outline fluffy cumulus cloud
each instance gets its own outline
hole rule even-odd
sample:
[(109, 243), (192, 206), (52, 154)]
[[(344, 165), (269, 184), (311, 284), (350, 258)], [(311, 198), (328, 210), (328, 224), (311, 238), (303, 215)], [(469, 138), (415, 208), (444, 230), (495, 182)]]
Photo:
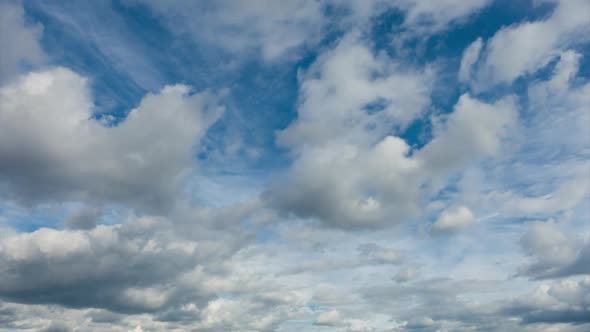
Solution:
[(145, 96), (136, 109), (132, 110), (122, 121), (115, 123), (112, 115), (96, 117), (88, 80), (67, 68), (57, 68), (27, 74), (0, 88), (0, 142), (0, 186), (8, 188), (8, 199), (41, 202), (51, 200), (84, 200), (112, 202), (127, 202), (153, 208), (167, 208), (171, 205), (170, 196), (182, 175), (190, 168), (196, 145), (206, 130), (222, 111), (207, 94), (194, 94), (186, 85), (167, 86), (159, 92)]
[[(395, 119), (395, 112), (387, 115), (388, 107), (373, 114), (362, 107), (368, 107), (361, 102), (340, 104), (333, 112), (339, 116), (350, 114), (345, 120), (330, 119), (328, 113), (322, 136), (314, 138), (313, 134), (301, 135), (305, 140), (295, 152), (297, 159), (286, 181), (279, 181), (267, 195), (271, 203), (286, 211), (304, 217), (314, 217), (344, 226), (369, 226), (384, 223), (399, 223), (410, 217), (419, 216), (419, 205), (424, 196), (435, 194), (448, 174), (481, 158), (499, 153), (501, 140), (508, 129), (516, 123), (516, 108), (511, 98), (503, 99), (491, 105), (479, 101), (466, 94), (459, 99), (454, 111), (445, 119), (437, 119), (434, 129), (434, 139), (422, 148), (412, 151), (408, 144), (399, 137), (385, 134), (376, 127), (366, 126), (367, 120), (382, 124)], [(310, 99), (306, 98), (297, 121), (278, 136), (280, 141), (296, 131), (315, 126), (316, 121), (309, 121), (304, 106)], [(337, 95), (323, 95), (322, 106), (330, 104)], [(344, 87), (351, 83), (347, 80), (339, 80)], [(334, 134), (330, 135), (330, 127), (334, 128)], [(386, 119), (377, 120), (381, 115)], [(319, 111), (314, 116), (322, 116)], [(391, 107), (396, 110), (395, 102)], [(403, 94), (406, 99), (410, 94)]]
[(474, 222), (474, 217), (472, 212), (467, 208), (463, 206), (453, 208), (443, 211), (439, 217), (432, 226), (432, 231), (435, 233), (444, 233), (453, 232), (469, 226)]
[(448, 331), (583, 332), (590, 330), (590, 173), (590, 163), (589, 2), (548, 0), (509, 4), (495, 0), (425, 2), (404, 0), (252, 1), (162, 1), (131, 0), (96, 4), (0, 0), (0, 331), (123, 331), (356, 332)]

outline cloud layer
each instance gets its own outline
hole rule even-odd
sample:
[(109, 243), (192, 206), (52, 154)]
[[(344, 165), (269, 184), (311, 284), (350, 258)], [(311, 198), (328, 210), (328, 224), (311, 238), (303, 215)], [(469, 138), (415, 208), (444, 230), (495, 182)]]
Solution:
[(314, 0), (236, 2), (130, 0), (99, 3), (21, 2), (0, 0), (0, 331), (228, 331), (259, 332), (546, 331), (584, 332), (590, 330), (590, 232), (590, 149), (589, 2), (585, 0), (506, 3), (499, 1)]

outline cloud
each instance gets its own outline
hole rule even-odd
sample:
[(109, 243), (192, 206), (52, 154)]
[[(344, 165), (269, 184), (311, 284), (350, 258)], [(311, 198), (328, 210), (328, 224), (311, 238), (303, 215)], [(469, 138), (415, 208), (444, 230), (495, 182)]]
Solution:
[(0, 88), (0, 185), (6, 187), (10, 195), (6, 198), (26, 202), (42, 202), (62, 200), (127, 203), (154, 211), (169, 208), (180, 178), (190, 169), (195, 148), (208, 128), (218, 117), (222, 109), (212, 103), (212, 97), (205, 93), (192, 94), (186, 85), (167, 86), (159, 93), (146, 95), (137, 107), (118, 123), (111, 122), (112, 118), (106, 115), (96, 120), (87, 80), (68, 69), (58, 67), (49, 70), (29, 73)]
[(459, 69), (458, 78), (460, 82), (468, 82), (471, 76), (472, 67), (478, 59), (483, 45), (483, 41), (481, 37), (479, 37), (464, 50)]
[(532, 292), (516, 299), (509, 304), (504, 308), (504, 312), (510, 315), (520, 317), (523, 323), (527, 324), (544, 323), (561, 323), (586, 324), (590, 323), (590, 303), (587, 295), (590, 290), (590, 279), (587, 277), (580, 280), (567, 280), (551, 284), (544, 284), (539, 286)]
[[(586, 27), (586, 18), (573, 17), (566, 23), (562, 16), (586, 5), (580, 2), (546, 2), (547, 16), (532, 23), (519, 20), (536, 14), (527, 3), (500, 8), (513, 23), (494, 34), (496, 4), (480, 18), (477, 14), (492, 1), (351, 1), (235, 2), (177, 1), (157, 2), (129, 1), (92, 5), (26, 4), (31, 13), (12, 11), (9, 29), (30, 31), (22, 36), (39, 42), (41, 22), (46, 26), (44, 45), (66, 50), (74, 63), (90, 62), (73, 70), (31, 59), (17, 55), (25, 63), (0, 86), (0, 330), (49, 331), (293, 331), (388, 332), (398, 331), (587, 332), (590, 249), (588, 234), (588, 85), (585, 51), (573, 37)], [(227, 105), (238, 107), (266, 104), (282, 120), (264, 125), (276, 132), (276, 145), (254, 147), (277, 158), (243, 166), (242, 153), (212, 151), (211, 140), (238, 142), (226, 151), (249, 148), (233, 130), (232, 120), (250, 128), (251, 116), (216, 122), (223, 109), (216, 93), (194, 91), (187, 85), (169, 85), (161, 79), (176, 75), (203, 83), (202, 68), (215, 73), (214, 83), (240, 89), (240, 96)], [(97, 78), (110, 87), (166, 86), (145, 95), (130, 112), (104, 113)], [(464, 52), (458, 75), (455, 71), (460, 50), (450, 48), (479, 36)], [(291, 96), (278, 106), (253, 90)], [(99, 58), (121, 75), (102, 74), (95, 66)], [(534, 34), (548, 32), (548, 41), (527, 41), (528, 28)], [(487, 72), (496, 57), (510, 69)], [(65, 32), (76, 34), (58, 47), (51, 44)], [(510, 41), (523, 42), (521, 51), (499, 47)], [(468, 229), (469, 236), (428, 236)], [(549, 56), (513, 54), (530, 48)], [(219, 73), (227, 60), (236, 74)], [(171, 49), (145, 58), (143, 50)], [(466, 28), (454, 29), (471, 19), (482, 19)], [(447, 86), (457, 75), (463, 86)], [(84, 49), (61, 47), (80, 43)], [(504, 84), (522, 78), (515, 87)], [(267, 135), (251, 129), (253, 137)]]
[(450, 208), (442, 212), (431, 228), (431, 232), (438, 234), (451, 233), (459, 231), (473, 224), (475, 220), (474, 216), (470, 209), (463, 206), (458, 207)]
[(96, 225), (96, 220), (99, 215), (99, 210), (95, 208), (91, 207), (86, 207), (75, 212), (66, 219), (63, 223), (67, 228), (76, 229), (82, 229), (86, 230), (94, 228)]
[(279, 4), (273, 1), (260, 0), (244, 3), (224, 0), (213, 4), (200, 1), (133, 1), (128, 3), (138, 2), (145, 5), (157, 15), (162, 18), (172, 31), (180, 35), (188, 35), (198, 43), (204, 42), (234, 54), (246, 54), (254, 52), (269, 61), (277, 61), (289, 56), (289, 52), (295, 52), (302, 46), (315, 43), (324, 25), (323, 6), (319, 1), (300, 0)]
[(342, 318), (340, 313), (336, 310), (329, 310), (331, 311), (326, 311), (319, 314), (316, 319), (314, 323), (314, 325), (325, 326), (336, 326), (341, 325), (343, 318)]
[[(420, 150), (410, 152), (410, 147), (400, 137), (388, 136), (372, 146), (360, 142), (375, 140), (379, 135), (375, 131), (358, 132), (359, 139), (350, 144), (345, 136), (335, 133), (333, 139), (320, 137), (318, 141), (305, 142), (297, 153), (297, 158), (286, 180), (277, 181), (265, 195), (266, 199), (280, 210), (292, 213), (305, 218), (316, 218), (333, 225), (344, 227), (368, 227), (391, 223), (399, 223), (418, 215), (420, 198), (437, 192), (449, 173), (458, 170), (481, 158), (492, 157), (501, 151), (501, 142), (508, 129), (517, 122), (514, 100), (509, 97), (488, 105), (464, 94), (456, 104), (455, 109), (444, 122), (435, 124), (434, 138)], [(301, 128), (299, 119), (286, 130)], [(314, 135), (299, 135), (309, 140)]]
[(589, 179), (587, 173), (588, 165), (586, 152), (589, 147), (590, 135), (586, 127), (590, 120), (587, 108), (590, 86), (583, 75), (578, 74), (580, 62), (584, 60), (580, 53), (569, 50), (562, 53), (547, 77), (529, 82), (522, 100), (527, 101), (520, 110), (518, 125), (507, 127), (504, 152), (497, 154), (495, 161), (467, 169), (459, 182), (459, 188), (462, 204), (467, 205), (482, 215), (496, 215), (502, 218), (532, 218), (540, 220), (559, 218), (561, 214), (577, 212), (573, 214), (573, 219), (584, 219), (584, 207), (588, 202)]
[(412, 29), (427, 31), (431, 33), (438, 32), (447, 28), (453, 23), (457, 23), (475, 14), (490, 4), (492, 0), (478, 0), (472, 1), (452, 0), (448, 0), (433, 2), (428, 2), (409, 0), (396, 1), (397, 5), (405, 9), (406, 13), (404, 20), (404, 24)]
[(316, 1), (312, 0), (298, 0), (279, 5), (269, 0), (258, 0), (245, 3), (231, 1), (219, 1), (214, 4), (201, 1), (190, 1), (178, 0), (164, 2), (145, 0), (132, 0), (126, 4), (144, 4), (165, 23), (171, 31), (180, 36), (188, 36), (198, 44), (203, 43), (220, 48), (231, 54), (242, 56), (260, 55), (263, 59), (272, 63), (287, 59), (292, 60), (297, 59), (303, 49), (318, 46), (325, 36), (335, 32), (346, 32), (357, 27), (367, 25), (371, 19), (389, 10), (397, 9), (405, 13), (403, 26), (412, 33), (427, 34), (439, 33), (454, 24), (460, 23), (488, 5), (490, 0), (463, 1), (459, 0), (447, 0), (434, 3), (406, 0), (371, 0), (367, 1), (341, 0)]
[(398, 283), (404, 283), (412, 280), (416, 278), (418, 274), (418, 268), (414, 266), (410, 266), (402, 269), (393, 277), (393, 280), (397, 282)]
[[(122, 226), (100, 226), (88, 231), (61, 231), (49, 229), (41, 229), (34, 232), (2, 239), (0, 259), (3, 267), (1, 271), (0, 296), (20, 303), (56, 303), (71, 307), (99, 307), (122, 312), (152, 311), (165, 305), (172, 293), (163, 286), (168, 280), (192, 267), (198, 256), (192, 244), (175, 239), (175, 243), (169, 242), (171, 235), (158, 220), (142, 219), (135, 223)], [(141, 234), (154, 232), (157, 228), (163, 234), (156, 238), (147, 237)]]
[(46, 56), (40, 45), (40, 41), (43, 31), (43, 26), (40, 24), (33, 24), (26, 21), (24, 11), (21, 4), (3, 1), (0, 5), (0, 84), (10, 80), (22, 72), (27, 67), (42, 64), (45, 60)]
[(492, 104), (488, 104), (473, 98), (469, 94), (464, 94), (459, 99), (446, 122), (436, 126), (433, 130), (434, 137), (430, 142), (415, 154), (418, 159), (422, 160), (433, 173), (456, 170), (467, 165), (469, 161), (486, 156), (494, 156), (501, 152), (501, 143), (518, 120), (517, 109), (514, 98), (510, 96), (499, 100)]
[(486, 89), (496, 84), (503, 83), (509, 84), (522, 75), (533, 73), (547, 64), (566, 48), (587, 41), (587, 37), (590, 30), (590, 18), (584, 14), (590, 10), (590, 4), (584, 0), (575, 0), (573, 1), (550, 1), (555, 3), (555, 8), (550, 16), (544, 20), (525, 22), (505, 27), (496, 32), (494, 36), (488, 40), (480, 62), (478, 66), (474, 85), (475, 89)]
[(590, 273), (590, 268), (588, 264), (590, 260), (590, 241), (580, 242), (572, 239), (572, 235), (565, 234), (556, 224), (545, 222), (534, 222), (529, 225), (526, 232), (522, 237), (520, 243), (527, 254), (535, 258), (534, 263), (524, 266), (521, 273), (530, 277), (540, 279), (562, 277), (574, 275), (581, 275)]
[(377, 264), (398, 264), (402, 262), (403, 258), (402, 254), (392, 249), (383, 247), (373, 243), (365, 244), (358, 247), (357, 249), (362, 257), (368, 261)]
[(427, 69), (421, 71), (413, 70), (402, 63), (394, 60), (383, 53), (374, 54), (370, 47), (356, 34), (351, 34), (344, 37), (335, 48), (322, 54), (309, 70), (300, 74), (298, 117), (290, 126), (277, 134), (277, 142), (283, 147), (300, 147), (306, 145), (321, 145), (336, 141), (359, 144), (370, 143), (394, 128), (402, 130), (423, 113), (429, 105), (429, 98), (433, 73)]

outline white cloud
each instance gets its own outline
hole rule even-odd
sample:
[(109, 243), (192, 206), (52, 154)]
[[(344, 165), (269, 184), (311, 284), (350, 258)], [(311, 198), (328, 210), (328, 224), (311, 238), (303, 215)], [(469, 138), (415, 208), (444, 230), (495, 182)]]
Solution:
[(450, 208), (442, 212), (431, 228), (432, 233), (452, 233), (458, 231), (467, 227), (473, 224), (475, 220), (474, 216), (470, 209), (463, 206), (458, 207)]
[(307, 144), (320, 145), (335, 141), (358, 144), (373, 143), (378, 138), (389, 132), (394, 128), (403, 129), (424, 112), (429, 104), (429, 98), (433, 73), (427, 69), (422, 71), (413, 70), (381, 53), (374, 54), (355, 33), (343, 38), (334, 49), (324, 53), (320, 57), (306, 73), (300, 73), (300, 84), (298, 118), (286, 129), (278, 133), (278, 143), (287, 147), (300, 147)]
[(590, 30), (590, 18), (586, 13), (590, 11), (590, 3), (585, 0), (554, 1), (556, 6), (551, 16), (544, 20), (523, 23), (502, 28), (487, 42), (482, 61), (478, 67), (474, 85), (476, 89), (485, 89), (499, 83), (505, 83), (509, 84), (521, 75), (533, 73), (547, 64), (553, 59), (559, 55), (562, 50), (570, 46), (587, 41)]
[(0, 88), (0, 183), (9, 188), (9, 198), (30, 202), (62, 200), (94, 200), (112, 202), (125, 202), (156, 210), (170, 207), (173, 192), (180, 178), (192, 166), (192, 157), (199, 140), (221, 112), (221, 108), (211, 103), (213, 98), (207, 94), (192, 94), (186, 85), (167, 86), (159, 93), (145, 96), (137, 108), (131, 111), (124, 120), (115, 125), (93, 118), (95, 112), (87, 80), (68, 69), (60, 67), (44, 71), (27, 74)]
[(478, 59), (483, 45), (483, 41), (481, 37), (479, 37), (473, 42), (464, 50), (460, 65), (458, 76), (459, 82), (468, 82), (471, 76), (472, 67)]
[[(354, 8), (362, 12), (345, 13), (335, 29), (354, 23), (358, 29), (320, 52), (314, 63), (299, 73), (298, 117), (276, 137), (279, 146), (287, 148), (293, 164), (277, 176), (260, 199), (268, 178), (257, 174), (219, 175), (215, 165), (186, 182), (185, 173), (195, 174), (194, 153), (206, 132), (216, 140), (217, 131), (207, 131), (221, 111), (214, 96), (207, 93), (194, 94), (186, 85), (175, 85), (147, 95), (127, 117), (117, 120), (95, 109), (89, 80), (62, 67), (32, 72), (5, 83), (0, 90), (0, 190), (4, 203), (0, 205), (0, 329), (40, 331), (285, 331), (446, 331), (587, 332), (590, 246), (588, 235), (588, 122), (589, 86), (578, 70), (585, 67), (582, 51), (567, 50), (568, 41), (551, 46), (560, 57), (551, 76), (526, 83), (529, 91), (507, 96), (462, 94), (454, 106), (439, 111), (431, 99), (436, 73), (427, 65), (415, 69), (399, 54), (374, 51), (368, 37), (368, 17), (394, 7), (406, 14), (399, 28), (422, 40), (471, 18), (490, 1), (343, 1), (331, 10)], [(162, 15), (174, 33), (188, 33), (205, 51), (213, 44), (233, 55), (256, 54), (279, 66), (283, 57), (298, 57), (298, 51), (316, 42), (329, 20), (322, 11), (335, 2), (295, 1), (286, 4), (189, 1), (152, 2), (155, 15)], [(459, 78), (466, 82), (477, 78), (490, 55), (493, 37), (485, 43), (479, 38), (464, 52)], [(412, 147), (403, 130), (416, 119), (427, 120), (425, 139)], [(68, 18), (84, 21), (80, 13), (67, 12), (60, 21), (49, 8), (39, 16), (50, 15), (56, 24), (64, 24)], [(469, 227), (469, 236), (427, 236), (431, 233), (456, 232)], [(115, 49), (108, 57), (126, 60), (133, 53)], [(116, 25), (104, 30), (88, 26), (88, 37), (99, 38), (95, 31), (119, 31)], [(14, 201), (51, 204), (15, 207)], [(84, 12), (96, 23), (103, 13)], [(109, 11), (132, 11), (139, 8), (113, 7)], [(541, 23), (554, 20), (557, 10)], [(144, 216), (152, 210), (161, 217)], [(533, 218), (549, 222), (525, 222)]]
[(445, 0), (433, 2), (410, 0), (395, 1), (401, 7), (406, 9), (406, 16), (404, 19), (404, 24), (417, 30), (424, 30), (432, 32), (437, 32), (446, 28), (451, 24), (463, 20), (476, 13), (490, 4), (492, 0), (476, 0), (472, 1), (454, 0)]
[(587, 151), (590, 147), (590, 133), (588, 126), (590, 115), (587, 111), (589, 101), (590, 84), (577, 74), (579, 65), (583, 58), (577, 53), (569, 50), (562, 53), (552, 73), (547, 79), (535, 80), (528, 85), (527, 102), (519, 115), (519, 125), (506, 133), (505, 148), (496, 162), (471, 167), (463, 174), (463, 178), (459, 183), (463, 204), (469, 205), (483, 215), (495, 215), (501, 218), (528, 218), (547, 219), (576, 211), (574, 219), (585, 219), (584, 213), (587, 209), (589, 188)]
[(405, 12), (404, 25), (411, 33), (432, 34), (446, 29), (453, 24), (461, 23), (488, 5), (491, 0), (475, 0), (471, 1), (451, 0), (428, 2), (409, 0), (330, 0), (326, 1), (304, 0), (297, 0), (279, 4), (271, 0), (258, 0), (245, 3), (225, 0), (213, 4), (205, 2), (177, 0), (164, 2), (147, 0), (132, 0), (127, 4), (140, 3), (146, 5), (158, 16), (162, 18), (169, 28), (179, 36), (188, 36), (199, 44), (204, 42), (239, 56), (250, 55), (260, 55), (267, 61), (275, 62), (286, 59), (296, 59), (300, 50), (305, 47), (316, 46), (326, 35), (335, 31), (348, 31), (359, 26), (364, 27), (371, 19), (388, 10), (395, 8)]
[(517, 122), (517, 111), (514, 97), (506, 97), (492, 104), (488, 104), (473, 98), (467, 94), (463, 94), (459, 99), (448, 119), (444, 124), (437, 126), (433, 129), (434, 137), (426, 146), (416, 153), (416, 158), (421, 159), (435, 174), (439, 170), (454, 170), (463, 166), (468, 162), (483, 156), (494, 156), (501, 152), (502, 139), (506, 137), (509, 131)]
[(225, 50), (237, 55), (242, 55), (254, 52), (269, 61), (276, 61), (290, 56), (290, 52), (297, 51), (300, 47), (309, 43), (313, 44), (317, 41), (321, 31), (324, 26), (323, 7), (319, 1), (299, 0), (280, 3), (270, 0), (262, 0), (250, 1), (246, 3), (224, 0), (213, 3), (194, 1), (136, 1), (145, 4), (158, 15), (162, 17), (172, 31), (180, 35), (189, 35), (198, 42), (203, 42), (220, 47)]
[(317, 317), (313, 325), (330, 326), (338, 326), (342, 324), (343, 320), (339, 311), (335, 310), (331, 310), (329, 311), (321, 312)]
[[(399, 223), (419, 214), (420, 198), (437, 192), (450, 172), (457, 171), (482, 157), (492, 157), (500, 153), (502, 141), (511, 126), (517, 122), (516, 109), (513, 98), (508, 97), (491, 104), (483, 103), (464, 94), (456, 104), (455, 109), (443, 123), (437, 122), (434, 131), (434, 137), (426, 146), (410, 155), (410, 147), (399, 137), (387, 136), (373, 146), (365, 143), (378, 140), (379, 131), (364, 131), (354, 126), (346, 132), (353, 137), (347, 137), (335, 121), (330, 121), (337, 128), (331, 135), (328, 125), (322, 126), (324, 130), (317, 139), (311, 134), (294, 136), (303, 138), (303, 142), (296, 146), (296, 159), (291, 171), (285, 180), (277, 181), (265, 196), (275, 207), (302, 217), (318, 218), (331, 224), (347, 227), (373, 226), (385, 223)], [(329, 98), (325, 103), (318, 103), (317, 107), (303, 110), (303, 114), (283, 133), (292, 133), (291, 128), (299, 132), (305, 125), (310, 113), (321, 118), (324, 104), (331, 102)], [(339, 116), (348, 112), (337, 113), (339, 108), (334, 108), (334, 112)], [(354, 102), (339, 105), (345, 109)], [(358, 109), (349, 109), (361, 113)]]

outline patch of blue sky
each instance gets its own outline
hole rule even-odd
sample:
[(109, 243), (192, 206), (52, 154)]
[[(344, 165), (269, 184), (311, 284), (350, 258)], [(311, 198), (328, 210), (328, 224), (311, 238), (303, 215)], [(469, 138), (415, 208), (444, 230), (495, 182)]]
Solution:
[(41, 228), (54, 228), (59, 227), (59, 223), (68, 215), (64, 207), (51, 204), (44, 204), (29, 208), (7, 202), (0, 202), (0, 225), (7, 226), (18, 232), (32, 232)]
[[(115, 49), (116, 44), (109, 45), (110, 42), (119, 43), (122, 36), (118, 33), (113, 37), (114, 29), (109, 32), (104, 30), (114, 26), (112, 15), (102, 15), (109, 24), (103, 25), (103, 20), (99, 20), (90, 14), (105, 12), (104, 6), (97, 6), (98, 2), (87, 3), (75, 2), (24, 2), (26, 12), (32, 19), (44, 25), (43, 37), (41, 41), (45, 51), (49, 56), (51, 64), (65, 66), (89, 78), (93, 91), (97, 111), (109, 113), (123, 118), (126, 113), (135, 106), (146, 91), (128, 71), (121, 67), (121, 63), (116, 63), (113, 54), (104, 53), (109, 49)], [(120, 50), (127, 49), (118, 44)]]

